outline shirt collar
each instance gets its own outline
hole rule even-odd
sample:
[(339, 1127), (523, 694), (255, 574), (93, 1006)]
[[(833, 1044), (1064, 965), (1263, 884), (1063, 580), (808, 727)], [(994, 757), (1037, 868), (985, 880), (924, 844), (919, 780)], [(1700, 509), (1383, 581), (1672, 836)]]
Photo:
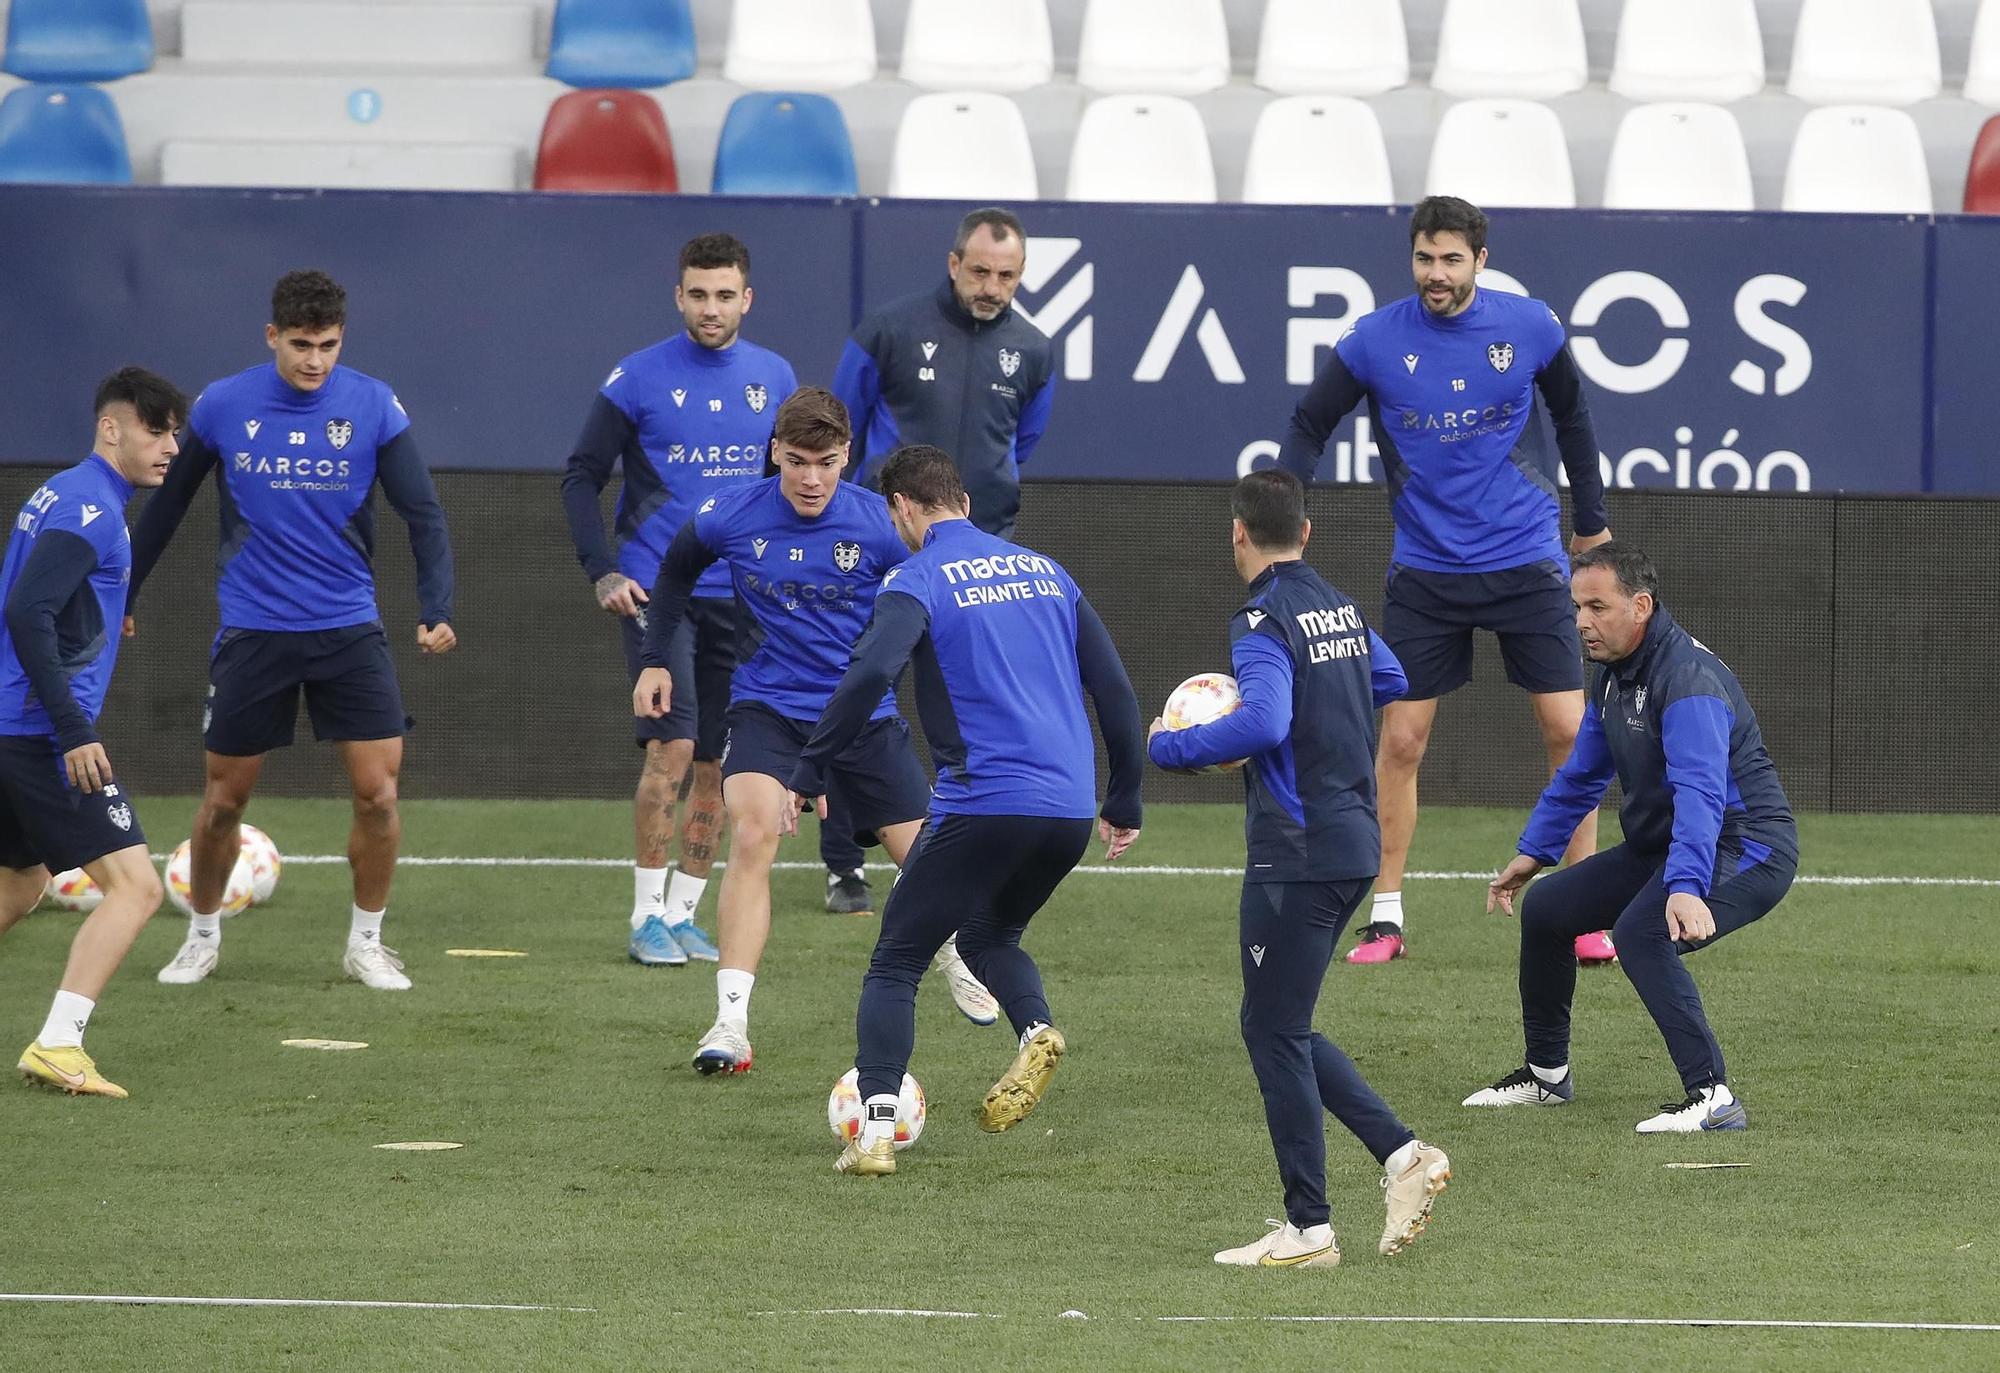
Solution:
[(695, 364), (720, 368), (729, 366), (736, 358), (741, 340), (740, 334), (728, 345), (719, 349), (711, 349), (703, 346), (684, 330), (677, 337), (682, 354)]
[(1657, 603), (1644, 631), (1641, 643), (1626, 657), (1608, 666), (1623, 685), (1629, 685), (1649, 674), (1662, 645), (1679, 631), (1677, 623), (1663, 605)]
[(93, 451), (86, 459), (86, 464), (94, 464), (96, 468), (111, 485), (121, 501), (129, 500), (135, 488), (133, 484), (120, 474), (113, 464)]
[(923, 546), (927, 548), (935, 541), (950, 541), (963, 538), (978, 531), (968, 518), (952, 518), (935, 522), (926, 531)]

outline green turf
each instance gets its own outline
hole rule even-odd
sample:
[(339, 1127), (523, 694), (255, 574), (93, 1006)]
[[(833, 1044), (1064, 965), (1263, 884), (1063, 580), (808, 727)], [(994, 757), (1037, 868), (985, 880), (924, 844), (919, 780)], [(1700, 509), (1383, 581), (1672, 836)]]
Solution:
[[(1699, 958), (1696, 971), (1754, 1125), (1746, 1135), (1640, 1140), (1631, 1124), (1679, 1091), (1662, 1045), (1618, 971), (1587, 972), (1578, 990), (1575, 1105), (1560, 1111), (1473, 1114), (1457, 1101), (1519, 1061), (1511, 924), (1482, 914), (1477, 882), (1412, 883), (1413, 956), (1384, 970), (1334, 969), (1318, 1017), (1413, 1127), (1452, 1152), (1456, 1176), (1425, 1239), (1398, 1261), (1378, 1259), (1379, 1169), (1334, 1126), (1328, 1186), (1348, 1262), (1333, 1272), (1221, 1271), (1209, 1253), (1252, 1238), (1279, 1206), (1274, 1168), (1236, 1024), (1235, 881), (1228, 876), (1072, 877), (1029, 934), (1073, 1049), (1044, 1108), (1008, 1136), (983, 1136), (969, 1117), (1012, 1049), (1004, 1029), (973, 1029), (927, 984), (913, 1069), (930, 1094), (930, 1129), (893, 1180), (838, 1179), (822, 1112), (827, 1087), (851, 1060), (853, 1003), (876, 922), (822, 914), (815, 873), (779, 874), (778, 927), (755, 997), (756, 1071), (739, 1081), (700, 1080), (686, 1062), (714, 1007), (704, 970), (639, 970), (622, 953), (629, 878), (622, 869), (405, 868), (387, 927), (417, 983), (410, 995), (372, 993), (339, 977), (345, 869), (292, 865), (274, 902), (228, 924), (219, 974), (191, 990), (152, 981), (182, 933), (171, 914), (149, 929), (91, 1024), (91, 1048), (131, 1101), (76, 1100), (0, 1083), (0, 1133), (12, 1171), (0, 1289), (572, 1304), (591, 1314), (0, 1307), (0, 1367), (57, 1368), (1155, 1368), (1996, 1367), (2000, 1334), (1166, 1323), (1142, 1317), (1351, 1313), (1983, 1321), (2000, 1320), (2000, 1202), (1991, 1186), (1999, 959), (1985, 938), (1994, 889), (1800, 886), (1774, 916)], [(598, 803), (408, 803), (407, 854), (618, 857), (628, 841), (625, 809)], [(1807, 872), (2000, 876), (2000, 824), (1986, 818), (1815, 817), (1804, 825)], [(0, 954), (0, 1004), (21, 1043), (39, 1026), (75, 918), (39, 913), (9, 935)], [(1158, 808), (1132, 861), (1223, 868), (1242, 860), (1236, 811)], [(1429, 871), (1492, 869), (1507, 856), (1518, 813), (1428, 812), (1412, 866)], [(343, 806), (271, 800), (253, 814), (292, 853), (341, 851)], [(757, 1314), (854, 1305), (974, 1310), (1000, 1319), (920, 1321)], [(189, 802), (152, 800), (142, 812), (156, 842), (185, 834)], [(367, 1039), (367, 1052), (325, 1055), (278, 1047), (294, 1035)], [(464, 1141), (454, 1153), (389, 1155), (371, 1144), (429, 1137)], [(518, 962), (447, 959), (460, 944), (525, 948)], [(1740, 1172), (1666, 1171), (1667, 1160), (1749, 1162)]]

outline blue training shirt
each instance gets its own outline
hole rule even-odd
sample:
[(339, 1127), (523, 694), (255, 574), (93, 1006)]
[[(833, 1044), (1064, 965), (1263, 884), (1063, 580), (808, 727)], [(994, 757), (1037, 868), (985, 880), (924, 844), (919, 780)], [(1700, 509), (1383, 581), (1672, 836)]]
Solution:
[[(1568, 566), (1559, 524), (1557, 454), (1571, 484), (1574, 532), (1593, 535), (1607, 527), (1598, 449), (1579, 374), (1555, 314), (1539, 300), (1483, 288), (1459, 315), (1438, 319), (1413, 295), (1365, 315), (1343, 337), (1297, 407), (1277, 462), (1309, 483), (1332, 430), (1349, 411), (1366, 399), (1392, 501), (1395, 563), (1431, 571), (1465, 573), (1496, 571), (1548, 559)], [(1536, 402), (1538, 388), (1554, 422), (1557, 453), (1551, 453)]]
[(865, 723), (865, 709), (915, 655), (918, 710), (937, 770), (930, 814), (1002, 815), (1088, 818), (1097, 812), (1095, 749), (1083, 703), (1086, 689), (1096, 702), (1112, 767), (1102, 816), (1119, 827), (1139, 827), (1143, 739), (1135, 696), (1107, 632), (1068, 572), (1050, 558), (981, 531), (967, 518), (933, 523), (921, 551), (886, 574), (869, 628), (854, 651), (853, 662), (803, 753), (791, 784), (801, 796), (823, 795), (825, 768)]
[(374, 524), (370, 493), (378, 479), (390, 503), (410, 526), (423, 624), (447, 623), (452, 615), (453, 565), (444, 519), (430, 476), (408, 435), (410, 421), (388, 384), (344, 366), (336, 366), (316, 392), (300, 391), (285, 381), (270, 362), (210, 384), (192, 405), (181, 450), (159, 492), (145, 505), (135, 535), (134, 598), (211, 467), (219, 469), (218, 598), (223, 628), (311, 632), (379, 621), (372, 567)]
[[(870, 618), (884, 574), (909, 557), (891, 522), (886, 501), (879, 494), (848, 481), (834, 483), (830, 499), (815, 517), (800, 516), (780, 490), (781, 477), (774, 476), (705, 500), (669, 547), (651, 595), (643, 659), (645, 666), (667, 667), (667, 646), (702, 572), (718, 560), (728, 561), (735, 595), (753, 619), (753, 647), (731, 677), (732, 702), (758, 701), (790, 720), (817, 721), (849, 663), (853, 648)], [(871, 716), (885, 719), (898, 713), (893, 691), (886, 691)]]
[[(624, 474), (615, 518), (618, 541), (615, 570), (650, 588), (669, 543), (704, 500), (762, 477), (778, 406), (798, 387), (794, 370), (781, 355), (740, 338), (721, 350), (705, 348), (684, 332), (623, 358), (602, 384), (563, 478), (564, 501), (580, 562), (593, 582), (615, 568), (605, 541), (597, 497), (621, 463)], [(732, 594), (729, 568), (719, 565), (705, 572), (694, 593), (724, 599)]]
[(1407, 691), (1407, 678), (1386, 644), (1367, 626), (1357, 607), (1300, 559), (1274, 562), (1249, 585), (1250, 598), (1231, 620), (1232, 664), (1243, 703), (1238, 710), (1209, 724), (1154, 734), (1148, 751), (1155, 764), (1168, 768), (1196, 768), (1245, 759), (1247, 881), (1334, 881), (1373, 876), (1380, 868), (1380, 835), (1376, 807), (1373, 710)]
[(54, 737), (64, 752), (94, 740), (93, 724), (102, 710), (117, 657), (133, 559), (124, 513), (133, 488), (106, 459), (95, 454), (51, 478), (30, 496), (17, 516), (0, 570), (0, 602), (5, 608), (5, 624), (0, 629), (0, 735)]

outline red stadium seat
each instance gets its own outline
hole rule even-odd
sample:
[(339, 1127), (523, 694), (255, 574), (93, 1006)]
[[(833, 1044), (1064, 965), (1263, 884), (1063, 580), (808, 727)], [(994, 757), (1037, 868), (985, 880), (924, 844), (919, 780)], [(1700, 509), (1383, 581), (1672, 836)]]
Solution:
[(1967, 213), (2000, 213), (2000, 114), (1988, 119), (1980, 130), (1971, 155), (1964, 193), (1963, 210)]
[(537, 157), (534, 185), (537, 190), (634, 193), (674, 193), (680, 189), (669, 129), (655, 100), (634, 90), (580, 90), (565, 94), (552, 103), (545, 122)]

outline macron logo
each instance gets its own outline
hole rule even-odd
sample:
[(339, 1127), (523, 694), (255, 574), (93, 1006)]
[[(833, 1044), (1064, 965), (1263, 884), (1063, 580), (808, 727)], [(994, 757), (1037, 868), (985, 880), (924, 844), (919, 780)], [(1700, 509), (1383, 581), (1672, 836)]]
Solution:
[(681, 388), (676, 388), (671, 391), (672, 398), (677, 408), (682, 407), (684, 403), (687, 393), (685, 389)]
[(1409, 373), (1413, 374), (1420, 359), (1417, 354), (1412, 353), (1403, 355), (1403, 360)]
[(1266, 951), (1266, 946), (1260, 945), (1250, 945), (1249, 949), (1255, 965), (1261, 967), (1262, 959)]
[(81, 523), (85, 528), (96, 519), (102, 515), (103, 511), (95, 505), (86, 504), (81, 507)]
[(1248, 624), (1253, 630), (1258, 627), (1267, 616), (1265, 612), (1253, 609), (1247, 612)]
[(248, 436), (253, 439), (256, 437), (261, 427), (262, 420), (252, 419), (245, 421), (245, 426)]
[(602, 385), (607, 388), (620, 379), (624, 374), (622, 365), (614, 368), (607, 377)]
[(926, 362), (932, 359), (938, 346), (934, 341), (925, 341), (922, 346), (922, 349)]

